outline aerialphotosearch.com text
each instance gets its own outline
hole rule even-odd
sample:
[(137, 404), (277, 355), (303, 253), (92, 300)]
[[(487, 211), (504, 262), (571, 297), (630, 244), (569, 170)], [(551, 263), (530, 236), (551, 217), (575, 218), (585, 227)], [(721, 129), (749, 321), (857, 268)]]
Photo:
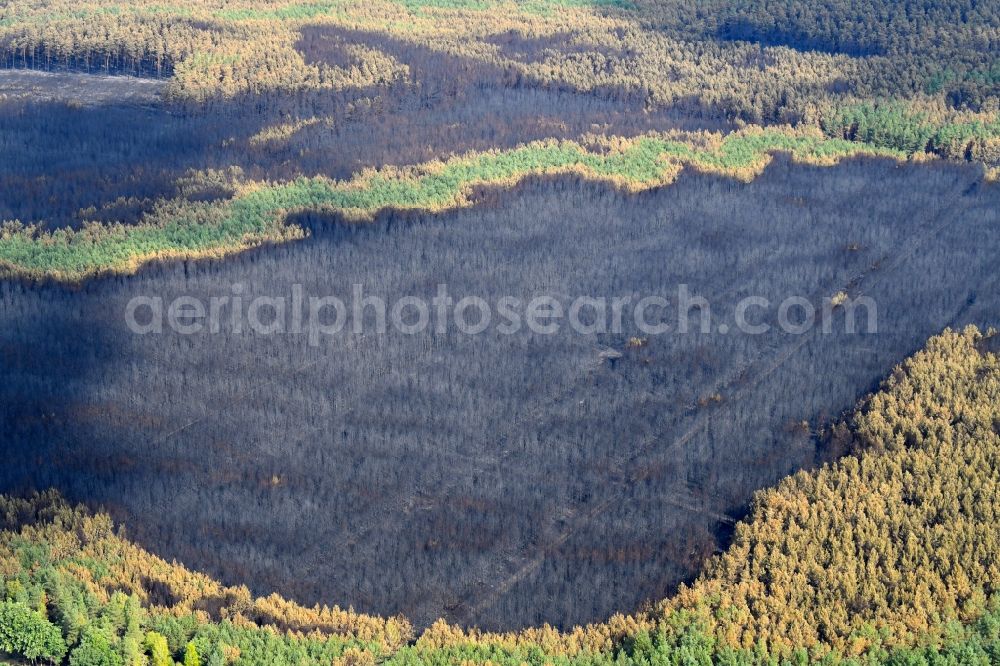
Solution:
[(261, 336), (290, 334), (304, 336), (311, 346), (321, 345), (325, 339), (345, 333), (383, 335), (393, 331), (402, 335), (446, 334), (478, 335), (493, 331), (504, 336), (528, 331), (537, 335), (554, 335), (567, 328), (581, 335), (630, 333), (646, 336), (697, 333), (760, 335), (777, 330), (790, 335), (801, 335), (817, 329), (824, 333), (877, 333), (878, 307), (871, 297), (850, 297), (842, 291), (820, 299), (792, 295), (777, 301), (761, 296), (748, 296), (727, 307), (725, 313), (713, 311), (711, 302), (682, 283), (669, 293), (642, 295), (549, 295), (485, 297), (465, 294), (456, 298), (445, 284), (439, 284), (434, 297), (407, 295), (389, 299), (366, 291), (362, 284), (354, 284), (344, 296), (309, 294), (297, 283), (286, 294), (248, 296), (244, 284), (237, 283), (226, 293), (206, 297), (180, 296), (168, 300), (160, 296), (140, 295), (130, 299), (123, 314), (129, 330), (138, 335), (176, 334), (191, 335), (250, 332)]

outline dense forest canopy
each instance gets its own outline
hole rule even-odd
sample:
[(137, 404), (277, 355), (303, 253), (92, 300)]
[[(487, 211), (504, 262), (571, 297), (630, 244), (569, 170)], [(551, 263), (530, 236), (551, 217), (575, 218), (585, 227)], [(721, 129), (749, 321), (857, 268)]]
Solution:
[[(813, 121), (828, 108), (875, 96), (905, 99), (948, 117), (951, 109), (997, 113), (999, 12), (993, 3), (964, 0), (930, 1), (857, 0), (850, 2), (757, 1), (661, 2), (598, 2), (586, 0), (540, 0), (518, 3), (493, 0), (432, 1), (400, 0), (301, 2), (154, 3), (146, 1), (126, 6), (110, 2), (76, 3), (54, 0), (6, 3), (0, 22), (0, 39), (9, 65), (43, 68), (65, 67), (171, 76), (174, 94), (183, 98), (284, 89), (364, 87), (409, 77), (406, 65), (385, 52), (383, 41), (397, 39), (493, 65), (534, 85), (564, 86), (601, 95), (636, 95), (652, 105), (686, 107), (695, 112), (762, 121)], [(301, 27), (324, 25), (374, 33), (370, 44), (344, 43), (338, 64), (312, 60), (298, 42)]]

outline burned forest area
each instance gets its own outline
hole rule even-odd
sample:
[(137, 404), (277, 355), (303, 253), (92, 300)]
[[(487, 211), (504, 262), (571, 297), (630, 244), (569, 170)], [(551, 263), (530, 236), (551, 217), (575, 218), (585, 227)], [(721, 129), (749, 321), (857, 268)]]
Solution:
[[(229, 582), (254, 581), (254, 593), (282, 591), (307, 604), (335, 599), (360, 611), (430, 622), (439, 617), (497, 630), (547, 622), (560, 626), (589, 622), (663, 596), (696, 573), (706, 557), (722, 547), (755, 490), (830, 459), (823, 428), (877, 385), (893, 366), (940, 329), (974, 323), (986, 326), (997, 305), (993, 251), (1000, 190), (970, 194), (979, 174), (965, 167), (899, 166), (879, 160), (856, 160), (831, 169), (802, 167), (780, 160), (751, 184), (691, 173), (669, 188), (634, 196), (567, 178), (535, 180), (464, 211), (442, 215), (389, 212), (363, 227), (314, 213), (301, 221), (313, 231), (308, 240), (215, 262), (168, 263), (146, 269), (134, 278), (105, 278), (80, 287), (3, 285), (4, 394), (5, 488), (24, 490), (57, 487), (70, 498), (106, 508), (141, 545)], [(710, 300), (715, 314), (691, 309), (691, 335), (661, 336), (630, 346), (638, 332), (557, 335), (355, 334), (352, 327), (313, 346), (305, 334), (133, 335), (120, 314), (136, 295), (227, 297), (238, 283), (248, 301), (256, 295), (333, 294), (349, 300), (354, 285), (388, 300), (410, 293), (432, 299), (444, 283), (455, 297), (658, 293), (676, 300), (676, 284)], [(877, 299), (878, 331), (862, 335), (833, 334), (729, 336), (718, 331), (743, 293), (827, 295), (852, 286)], [(607, 349), (622, 351), (620, 360), (601, 357)], [(715, 315), (706, 334), (699, 319)]]
[[(495, 666), (689, 664), (992, 664), (1000, 650), (1000, 557), (987, 527), (1000, 472), (996, 328), (1000, 322), (1000, 15), (985, 3), (939, 0), (838, 2), (507, 0), (249, 0), (168, 4), (16, 0), (0, 12), (0, 662), (80, 666), (478, 664)], [(932, 661), (949, 650), (984, 660)]]

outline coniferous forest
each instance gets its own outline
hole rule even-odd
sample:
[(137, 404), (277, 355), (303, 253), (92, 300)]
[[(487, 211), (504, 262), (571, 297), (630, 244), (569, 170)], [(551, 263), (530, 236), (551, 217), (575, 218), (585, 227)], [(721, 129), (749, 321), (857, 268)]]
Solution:
[(1000, 660), (1000, 3), (971, 0), (264, 0), (8, 0), (0, 14), (0, 663), (83, 666), (366, 665), (994, 665)]

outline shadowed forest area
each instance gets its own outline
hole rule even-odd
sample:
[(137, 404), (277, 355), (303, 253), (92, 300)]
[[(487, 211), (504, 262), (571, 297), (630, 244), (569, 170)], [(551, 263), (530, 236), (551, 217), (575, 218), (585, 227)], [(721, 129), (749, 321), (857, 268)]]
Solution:
[[(106, 507), (141, 545), (264, 594), (278, 590), (304, 603), (334, 599), (365, 613), (404, 614), (423, 626), (441, 616), (462, 624), (507, 629), (545, 622), (568, 627), (663, 597), (726, 543), (731, 517), (741, 516), (754, 490), (843, 453), (822, 429), (875, 385), (895, 363), (943, 327), (987, 322), (997, 306), (993, 257), (998, 189), (981, 183), (976, 169), (858, 160), (827, 169), (778, 161), (753, 183), (693, 174), (662, 190), (632, 196), (572, 179), (536, 180), (511, 193), (483, 194), (476, 208), (446, 215), (388, 214), (361, 228), (312, 215), (310, 239), (222, 261), (162, 265), (126, 279), (102, 279), (74, 288), (5, 284), (2, 293), (5, 375), (3, 383), (4, 489), (58, 488), (70, 498)], [(701, 334), (693, 311), (692, 333), (652, 337), (641, 348), (628, 345), (640, 333), (627, 327), (618, 335), (465, 335), (344, 333), (311, 348), (303, 335), (221, 334), (138, 336), (128, 333), (121, 313), (132, 296), (228, 296), (238, 282), (247, 297), (287, 295), (298, 282), (307, 294), (349, 296), (353, 283), (388, 301), (405, 294), (432, 297), (442, 282), (455, 297), (622, 295), (674, 295), (682, 282), (712, 303), (712, 333)], [(775, 300), (799, 294), (816, 303), (841, 290), (872, 297), (878, 304), (878, 333), (845, 334), (840, 321), (831, 334), (721, 335), (738, 299), (751, 293)], [(614, 363), (600, 357), (606, 348), (623, 353)]]

